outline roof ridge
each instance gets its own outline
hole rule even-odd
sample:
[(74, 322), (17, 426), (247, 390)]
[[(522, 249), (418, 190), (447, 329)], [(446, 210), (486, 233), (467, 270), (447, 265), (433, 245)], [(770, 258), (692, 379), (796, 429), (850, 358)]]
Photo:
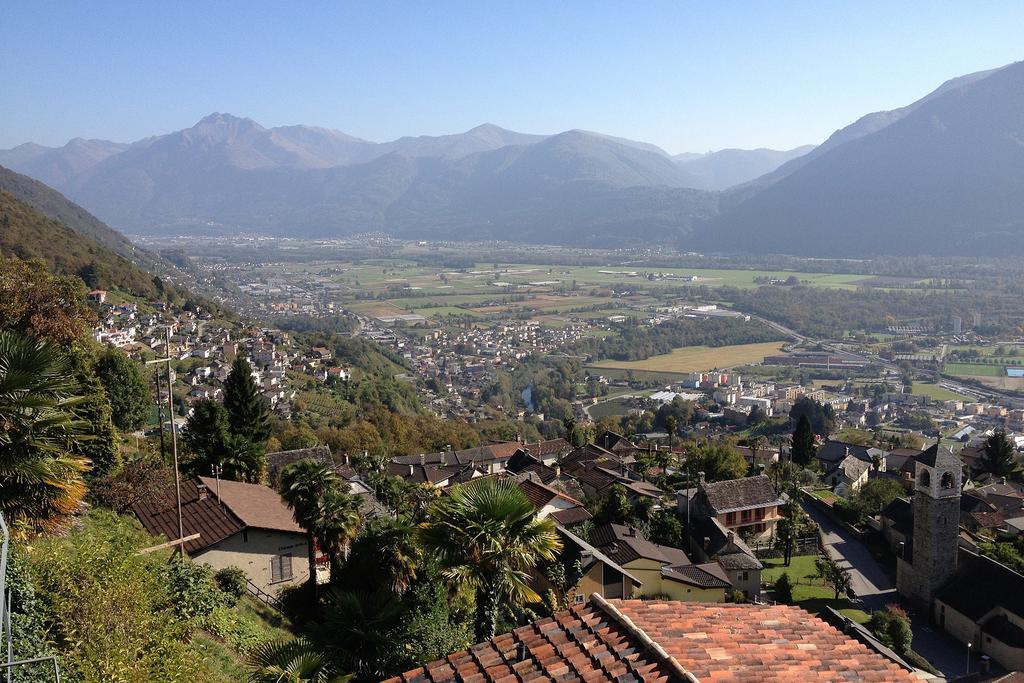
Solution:
[(699, 679), (681, 665), (678, 660), (667, 652), (642, 629), (638, 626), (627, 616), (611, 603), (598, 593), (593, 593), (590, 600), (592, 604), (602, 611), (638, 640), (646, 648), (680, 680), (689, 683), (700, 683)]

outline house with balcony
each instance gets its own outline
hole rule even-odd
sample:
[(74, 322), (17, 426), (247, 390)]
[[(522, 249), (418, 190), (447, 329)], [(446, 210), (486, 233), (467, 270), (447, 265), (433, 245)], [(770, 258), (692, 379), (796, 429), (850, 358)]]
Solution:
[(774, 535), (776, 526), (782, 518), (780, 508), (785, 502), (777, 493), (769, 477), (765, 474), (737, 479), (708, 483), (701, 478), (696, 489), (677, 492), (677, 504), (681, 513), (695, 519), (716, 519), (724, 528), (737, 534), (748, 543), (758, 543), (766, 541)]

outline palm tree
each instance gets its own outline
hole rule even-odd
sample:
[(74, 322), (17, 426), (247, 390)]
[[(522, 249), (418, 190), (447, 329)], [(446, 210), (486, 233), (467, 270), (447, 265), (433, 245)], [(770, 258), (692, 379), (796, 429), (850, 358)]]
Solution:
[(253, 683), (346, 683), (353, 677), (349, 675), (338, 675), (333, 672), (326, 655), (304, 637), (285, 641), (269, 641), (261, 644), (254, 649), (249, 656), (250, 671), (248, 679)]
[(387, 588), (367, 592), (361, 591), (343, 591), (333, 587), (326, 600), (324, 609), (323, 630), (331, 635), (331, 646), (337, 661), (366, 680), (380, 680), (385, 677), (390, 661), (394, 661), (396, 651), (394, 633), (406, 615), (401, 601)]
[(82, 401), (66, 358), (51, 344), (9, 331), (0, 331), (0, 509), (8, 520), (25, 523), (38, 530), (53, 530), (78, 507), (85, 492), (83, 474), (89, 467), (89, 460), (70, 451), (72, 446), (87, 439), (88, 424), (75, 414), (75, 409)]
[(332, 582), (338, 578), (340, 557), (347, 555), (350, 544), (357, 534), (362, 522), (358, 498), (343, 491), (341, 485), (333, 485), (323, 491), (318, 501), (315, 517), (312, 521), (314, 532), (328, 556), (330, 563), (331, 578)]
[(397, 595), (403, 594), (417, 577), (417, 572), (422, 560), (422, 552), (416, 541), (414, 525), (406, 518), (395, 519), (384, 517), (371, 522), (362, 530), (347, 562), (346, 573), (354, 578), (359, 577), (362, 583), (367, 583), (363, 577), (372, 576), (376, 585), (386, 585)]
[(315, 548), (317, 542), (331, 562), (331, 579), (337, 578), (338, 561), (358, 532), (362, 520), (359, 511), (359, 499), (343, 491), (348, 486), (337, 472), (327, 465), (314, 460), (307, 459), (291, 464), (281, 472), (281, 495), (292, 510), (296, 522), (308, 531), (310, 585), (315, 590), (316, 581)]
[(341, 485), (342, 480), (339, 474), (323, 463), (308, 458), (289, 465), (282, 471), (280, 489), (281, 496), (292, 510), (296, 523), (307, 531), (310, 591), (315, 595), (316, 587), (316, 525), (320, 515), (320, 501), (324, 490)]
[(529, 585), (529, 570), (541, 560), (553, 560), (561, 546), (553, 520), (536, 518), (534, 508), (520, 488), (511, 480), (486, 479), (453, 487), (449, 495), (434, 502), (428, 512), (427, 521), (419, 526), (419, 538), (424, 547), (435, 554), (447, 578), (458, 586), (474, 589), (476, 596), (476, 635), (478, 641), (488, 640), (495, 635), (502, 612), (541, 598)]

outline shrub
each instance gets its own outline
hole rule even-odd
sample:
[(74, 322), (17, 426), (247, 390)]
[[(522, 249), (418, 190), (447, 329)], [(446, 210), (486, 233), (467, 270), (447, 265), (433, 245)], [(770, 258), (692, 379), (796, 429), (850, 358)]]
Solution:
[(40, 609), (46, 616), (48, 637), (61, 645), (61, 667), (68, 680), (84, 683), (115, 681), (165, 681), (169, 683), (209, 679), (205, 664), (194, 661), (187, 644), (192, 629), (172, 610), (173, 596), (167, 585), (166, 553), (136, 554), (139, 549), (154, 544), (154, 539), (141, 531), (136, 522), (95, 508), (66, 536), (39, 539), (24, 551)]
[(774, 586), (774, 593), (776, 601), (787, 605), (793, 603), (793, 586), (788, 573), (784, 572), (776, 579)]
[(867, 626), (881, 642), (898, 653), (904, 653), (910, 650), (913, 635), (911, 629), (909, 617), (898, 605), (890, 604), (886, 609), (873, 612), (868, 622)]
[(225, 602), (213, 578), (213, 572), (209, 565), (194, 563), (186, 559), (175, 558), (168, 566), (168, 583), (173, 599), (174, 609), (183, 620), (201, 622), (216, 608)]
[(216, 574), (214, 578), (219, 589), (223, 592), (228, 603), (232, 606), (238, 602), (247, 592), (247, 577), (242, 569), (235, 567), (230, 567), (219, 570)]
[(264, 632), (260, 625), (251, 617), (225, 606), (218, 606), (205, 618), (205, 626), (208, 631), (224, 640), (226, 644), (234, 650), (243, 655), (250, 652), (265, 640)]

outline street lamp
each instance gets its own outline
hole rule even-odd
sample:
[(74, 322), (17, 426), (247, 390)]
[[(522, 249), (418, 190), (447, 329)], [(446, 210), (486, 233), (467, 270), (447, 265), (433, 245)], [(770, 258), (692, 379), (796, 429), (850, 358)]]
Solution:
[(971, 654), (972, 643), (968, 641), (967, 646), (967, 659), (966, 674), (970, 674)]

